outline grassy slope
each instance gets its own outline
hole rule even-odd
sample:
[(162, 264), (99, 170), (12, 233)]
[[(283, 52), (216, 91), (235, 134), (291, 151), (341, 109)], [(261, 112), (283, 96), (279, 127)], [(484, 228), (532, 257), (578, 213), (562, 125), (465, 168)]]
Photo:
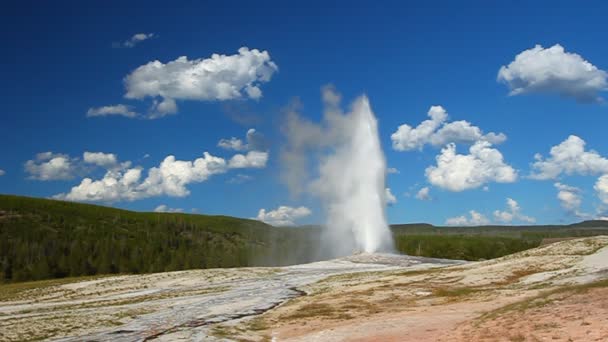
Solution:
[[(171, 213), (141, 213), (93, 205), (7, 195), (0, 195), (0, 281), (20, 281), (100, 274), (156, 272), (196, 268), (252, 266), (275, 266), (312, 261), (319, 238), (319, 228), (311, 227), (291, 229), (273, 227), (258, 221), (224, 216), (214, 216)], [(436, 227), (426, 224), (392, 225), (397, 248), (400, 252), (415, 255), (473, 260), (492, 258), (537, 246), (545, 237), (583, 236), (608, 234), (608, 221), (590, 221), (570, 226), (553, 226), (505, 227), (497, 226), (475, 227)]]

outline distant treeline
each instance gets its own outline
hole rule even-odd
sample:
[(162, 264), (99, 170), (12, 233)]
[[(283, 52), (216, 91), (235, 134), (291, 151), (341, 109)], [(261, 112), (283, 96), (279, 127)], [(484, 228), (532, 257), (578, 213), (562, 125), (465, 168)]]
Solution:
[(492, 236), (458, 235), (395, 235), (395, 241), (396, 247), (399, 252), (411, 255), (439, 258), (467, 260), (472, 261), (496, 258), (539, 246), (541, 240), (529, 240), (514, 238)]
[[(4, 195), (0, 195), (0, 282), (9, 282), (101, 274), (161, 272), (197, 268), (260, 266), (279, 266), (314, 261), (319, 254), (320, 227), (281, 228), (273, 227), (258, 221), (224, 216), (213, 216), (170, 213), (142, 213), (86, 204)], [(424, 224), (396, 225), (392, 227), (397, 250), (403, 253), (422, 256), (469, 260), (490, 259), (537, 246), (543, 238), (608, 234), (607, 222), (585, 222), (578, 225), (535, 227), (482, 227), (460, 228), (436, 227)]]

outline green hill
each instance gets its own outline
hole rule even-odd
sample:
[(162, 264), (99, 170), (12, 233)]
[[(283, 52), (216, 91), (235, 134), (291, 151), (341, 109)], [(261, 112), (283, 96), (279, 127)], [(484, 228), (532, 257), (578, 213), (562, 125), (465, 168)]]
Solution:
[(0, 281), (18, 281), (86, 275), (118, 273), (144, 273), (199, 268), (281, 265), (311, 261), (309, 250), (317, 242), (309, 240), (319, 234), (310, 234), (311, 230), (286, 229), (273, 227), (258, 221), (224, 216), (214, 216), (173, 213), (141, 213), (87, 204), (5, 195), (0, 195)]
[[(320, 254), (318, 248), (321, 236), (319, 227), (277, 228), (258, 221), (231, 217), (170, 213), (142, 213), (94, 205), (0, 194), (0, 282), (20, 281), (102, 274), (159, 272), (197, 268), (258, 266), (277, 266), (314, 261)], [(471, 260), (489, 259), (538, 246), (543, 239), (598, 235), (608, 235), (608, 221), (587, 221), (567, 226), (493, 226), (471, 227), (438, 227), (427, 224), (392, 225), (397, 251), (411, 255)]]

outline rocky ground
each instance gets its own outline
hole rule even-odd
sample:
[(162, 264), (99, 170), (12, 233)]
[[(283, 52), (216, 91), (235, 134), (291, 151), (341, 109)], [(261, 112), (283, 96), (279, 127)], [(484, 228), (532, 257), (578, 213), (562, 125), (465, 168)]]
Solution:
[(46, 339), (68, 341), (219, 340), (281, 341), (608, 341), (608, 237), (594, 237), (560, 242), (497, 259), (473, 263), (403, 256), (362, 254), (335, 260), (281, 268), (214, 269), (131, 276), (121, 276), (8, 285), (0, 287), (0, 341)]

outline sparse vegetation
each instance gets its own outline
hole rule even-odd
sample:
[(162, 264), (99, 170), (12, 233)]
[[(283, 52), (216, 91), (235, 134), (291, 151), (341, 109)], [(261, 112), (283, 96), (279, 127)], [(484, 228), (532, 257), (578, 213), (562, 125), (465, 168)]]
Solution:
[(298, 310), (282, 318), (289, 319), (303, 319), (315, 317), (331, 317), (335, 315), (336, 311), (331, 305), (324, 303), (309, 303), (301, 306)]
[(567, 297), (571, 295), (585, 293), (591, 289), (598, 288), (608, 287), (608, 279), (607, 279), (579, 285), (564, 286), (545, 291), (535, 296), (514, 303), (489, 312), (481, 316), (480, 319), (482, 320), (494, 319), (506, 313), (513, 311), (524, 312), (531, 309), (541, 307), (549, 304), (559, 299)]

